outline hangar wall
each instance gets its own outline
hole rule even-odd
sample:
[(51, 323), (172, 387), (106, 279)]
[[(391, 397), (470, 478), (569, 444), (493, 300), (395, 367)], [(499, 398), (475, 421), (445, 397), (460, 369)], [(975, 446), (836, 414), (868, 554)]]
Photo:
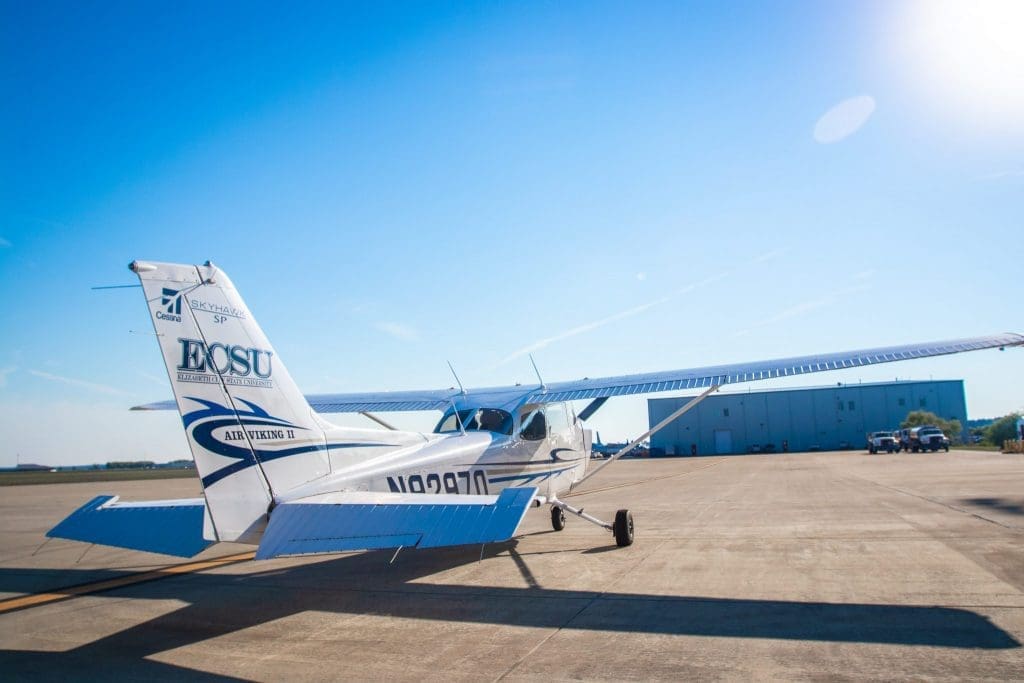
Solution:
[[(696, 444), (698, 454), (736, 454), (768, 450), (783, 451), (784, 442), (788, 442), (788, 451), (835, 450), (849, 447), (862, 448), (868, 431), (897, 429), (908, 413), (915, 410), (927, 410), (947, 419), (954, 418), (966, 426), (967, 416), (963, 380), (938, 380), (859, 384), (721, 394), (714, 394), (651, 438), (651, 449), (661, 448), (667, 455), (690, 455), (692, 445)], [(649, 399), (648, 403), (649, 424), (655, 425), (687, 402), (689, 397)]]

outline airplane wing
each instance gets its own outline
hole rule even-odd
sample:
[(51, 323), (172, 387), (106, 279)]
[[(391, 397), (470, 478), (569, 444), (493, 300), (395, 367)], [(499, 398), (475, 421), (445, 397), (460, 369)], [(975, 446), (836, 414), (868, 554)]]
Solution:
[(274, 508), (256, 554), (256, 559), (269, 559), (274, 557), (386, 548), (411, 547), (422, 548), (500, 542), (512, 537), (537, 492), (535, 487), (506, 488), (499, 496), (401, 494), (369, 492), (342, 492), (323, 494), (284, 503)]
[(48, 537), (58, 538), (191, 558), (214, 542), (213, 526), (203, 498), (136, 502), (118, 502), (118, 496), (102, 495), (93, 499), (74, 512), (47, 533)]
[[(997, 335), (865, 349), (761, 361), (638, 374), (550, 383), (545, 386), (509, 386), (467, 390), (467, 394), (483, 397), (506, 396), (511, 400), (528, 396), (529, 402), (543, 403), (705, 388), (712, 386), (775, 378), (994, 348), (1024, 346), (1024, 334), (1005, 333)], [(306, 395), (306, 399), (316, 411), (326, 413), (347, 413), (427, 410), (445, 410), (462, 392), (456, 388), (438, 390)], [(162, 401), (132, 408), (135, 410), (159, 410), (176, 408), (174, 401)]]
[(549, 384), (544, 391), (536, 392), (530, 399), (539, 402), (553, 402), (700, 388), (849, 368), (993, 348), (1004, 348), (1008, 346), (1024, 346), (1024, 335), (1008, 333), (999, 335), (876, 348), (698, 368), (595, 379), (589, 379)]

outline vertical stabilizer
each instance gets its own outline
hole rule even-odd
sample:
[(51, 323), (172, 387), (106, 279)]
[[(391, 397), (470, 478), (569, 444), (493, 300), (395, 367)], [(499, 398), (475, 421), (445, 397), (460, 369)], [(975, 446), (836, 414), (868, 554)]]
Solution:
[(218, 540), (255, 542), (266, 524), (266, 515), (275, 494), (329, 474), (330, 464), (322, 421), (315, 415), (227, 276), (210, 263), (198, 266), (133, 261), (130, 267), (140, 278), (182, 419), (201, 480)]

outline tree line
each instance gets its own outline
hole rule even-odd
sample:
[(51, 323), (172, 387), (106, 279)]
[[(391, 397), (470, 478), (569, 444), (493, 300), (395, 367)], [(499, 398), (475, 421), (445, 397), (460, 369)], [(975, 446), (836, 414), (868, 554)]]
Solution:
[[(1015, 412), (998, 419), (984, 427), (970, 428), (970, 436), (981, 436), (981, 443), (996, 446), (1002, 446), (1005, 441), (1017, 439), (1016, 424), (1021, 414)], [(901, 429), (907, 429), (925, 425), (932, 425), (938, 427), (952, 441), (959, 441), (962, 430), (962, 425), (959, 420), (954, 419), (946, 420), (928, 411), (911, 411), (900, 425)]]

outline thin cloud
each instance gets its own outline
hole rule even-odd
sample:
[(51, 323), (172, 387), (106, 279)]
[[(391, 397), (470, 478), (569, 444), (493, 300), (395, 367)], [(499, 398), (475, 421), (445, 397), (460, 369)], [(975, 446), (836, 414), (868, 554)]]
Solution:
[(110, 386), (58, 375), (36, 370), (28, 370), (29, 373), (37, 377), (70, 385), (109, 395), (130, 395), (130, 393)]
[(519, 358), (544, 348), (553, 343), (567, 339), (593, 330), (623, 319), (634, 316), (662, 303), (668, 302), (672, 298), (667, 296), (612, 315), (565, 331), (556, 335), (539, 340), (510, 354), (498, 362), (495, 367), (499, 367)]
[(990, 173), (982, 175), (977, 178), (979, 180), (995, 180), (1019, 178), (1024, 178), (1024, 169), (1020, 169), (1016, 170), (1008, 170)]
[(783, 255), (789, 251), (791, 247), (781, 247), (769, 251), (754, 258), (751, 262), (751, 264), (758, 264), (767, 262), (775, 259)]
[(636, 272), (635, 276), (638, 281), (642, 281), (646, 280), (647, 276), (646, 272)]
[(397, 339), (404, 341), (416, 341), (420, 338), (417, 330), (411, 326), (395, 322), (379, 322), (374, 325), (376, 329)]
[[(789, 307), (773, 315), (755, 322), (748, 327), (738, 331), (732, 336), (737, 337), (745, 336), (758, 329), (806, 315), (814, 311), (837, 303), (840, 298), (848, 294), (867, 290), (871, 287), (866, 281), (827, 293), (822, 296)], [(854, 277), (862, 280), (871, 275), (871, 271), (865, 271)]]
[(654, 307), (668, 302), (677, 297), (691, 292), (713, 283), (727, 276), (732, 271), (727, 271), (676, 290), (665, 296), (614, 314), (570, 329), (558, 334), (541, 339), (513, 352), (500, 360), (494, 367), (496, 368), (560, 341), (589, 332), (612, 323), (640, 314)]
[(12, 247), (12, 243), (8, 240), (2, 237), (0, 237), (0, 248), (8, 248)]
[(799, 317), (808, 313), (826, 306), (834, 302), (835, 298), (831, 296), (824, 297), (804, 302), (788, 308), (761, 321), (758, 325), (770, 325)]
[(166, 387), (168, 383), (168, 379), (165, 377), (161, 377), (145, 372), (139, 371), (138, 374), (142, 377), (151, 382)]
[(14, 366), (8, 366), (10, 367), (0, 368), (0, 388), (6, 387), (7, 383), (7, 377), (18, 369)]
[[(589, 332), (612, 323), (634, 316), (679, 297), (693, 292), (725, 279), (735, 271), (728, 269), (677, 289), (662, 297), (615, 314), (570, 329), (558, 334), (541, 339), (511, 353), (496, 363), (494, 369), (560, 341)], [(777, 258), (789, 251), (789, 247), (780, 247), (755, 257), (748, 265), (760, 264)], [(637, 279), (646, 278), (646, 273), (637, 273)]]

